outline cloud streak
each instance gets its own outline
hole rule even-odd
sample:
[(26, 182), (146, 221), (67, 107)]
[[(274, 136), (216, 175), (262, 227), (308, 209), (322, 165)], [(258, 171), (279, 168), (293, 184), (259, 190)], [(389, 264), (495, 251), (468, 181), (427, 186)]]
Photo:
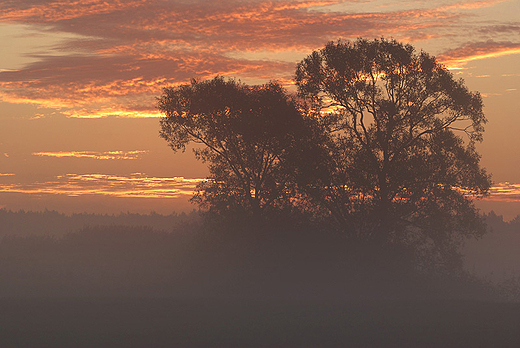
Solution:
[(499, 183), (491, 187), (489, 196), (485, 198), (486, 200), (499, 201), (520, 202), (520, 184), (517, 184), (506, 182), (502, 183)]
[(76, 151), (66, 152), (62, 151), (56, 152), (40, 152), (31, 154), (35, 156), (45, 157), (68, 158), (87, 158), (101, 160), (132, 160), (139, 159), (142, 155), (147, 153), (149, 151), (141, 150), (134, 151), (108, 151), (104, 152), (84, 151)]
[[(161, 177), (151, 177), (141, 173), (135, 173), (129, 176), (125, 176), (105, 174), (69, 174), (58, 176), (54, 180), (41, 182), (0, 184), (0, 193), (16, 193), (40, 195), (62, 195), (72, 197), (89, 195), (132, 198), (176, 198), (183, 197), (188, 198), (192, 196), (197, 184), (207, 179), (176, 177), (169, 178)], [(505, 182), (494, 185), (490, 190), (490, 195), (481, 199), (488, 201), (499, 201), (520, 202), (520, 184)], [(2, 176), (15, 174), (0, 174)]]
[(20, 183), (0, 185), (0, 193), (19, 193), (37, 195), (63, 195), (71, 197), (90, 195), (129, 198), (176, 198), (185, 196), (188, 197), (192, 195), (196, 185), (205, 179), (188, 179), (181, 177), (166, 178), (150, 177), (140, 173), (136, 173), (129, 176), (122, 176), (102, 174), (68, 174), (56, 177), (56, 179), (51, 181), (28, 183), (24, 184)]
[(113, 116), (122, 117), (159, 117), (158, 112), (155, 108), (155, 96), (160, 94), (162, 88), (187, 81), (191, 78), (208, 78), (218, 75), (238, 75), (248, 72), (249, 76), (264, 79), (269, 75), (273, 78), (284, 77), (293, 65), (283, 62), (268, 62), (234, 59), (209, 53), (186, 53), (173, 57), (164, 55), (151, 58), (143, 58), (127, 56), (89, 57), (57, 57), (47, 58), (24, 69), (0, 74), (0, 89), (4, 101), (16, 103), (32, 103), (47, 107), (61, 109), (63, 113), (71, 117), (94, 118)]
[[(191, 78), (207, 79), (218, 75), (239, 77), (245, 81), (262, 82), (273, 79), (288, 81), (292, 78), (296, 62), (312, 50), (323, 46), (326, 41), (339, 38), (380, 37), (381, 33), (408, 41), (422, 40), (451, 35), (469, 11), (494, 5), (500, 1), (462, 2), (450, 1), (439, 6), (418, 2), (417, 8), (409, 7), (384, 11), (374, 11), (372, 2), (362, 3), (337, 0), (315, 1), (228, 0), (224, 1), (180, 0), (74, 0), (19, 0), (0, 3), (0, 21), (36, 25), (49, 32), (68, 33), (74, 36), (44, 55), (34, 56), (38, 61), (15, 71), (0, 71), (0, 92), (4, 101), (15, 103), (31, 103), (60, 110), (69, 117), (158, 117), (154, 99), (164, 87), (187, 82)], [(459, 66), (470, 60), (520, 52), (516, 43), (497, 42), (493, 45), (468, 44), (447, 52), (441, 57), (446, 63)], [(256, 52), (288, 52), (288, 59), (246, 59)], [(486, 34), (492, 30), (515, 30), (514, 22), (508, 28), (488, 25)], [(362, 6), (363, 11), (349, 11), (354, 4)]]
[(513, 42), (496, 42), (492, 40), (489, 40), (485, 42), (470, 43), (455, 49), (448, 51), (437, 57), (443, 63), (450, 68), (454, 69), (459, 68), (471, 61), (492, 58), (515, 54), (520, 54), (520, 42), (517, 43)]

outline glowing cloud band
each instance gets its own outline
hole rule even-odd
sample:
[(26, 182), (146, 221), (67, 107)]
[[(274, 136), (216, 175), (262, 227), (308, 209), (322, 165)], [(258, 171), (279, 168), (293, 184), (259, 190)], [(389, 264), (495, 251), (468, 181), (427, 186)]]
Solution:
[(62, 152), (64, 151), (54, 152), (41, 152), (33, 153), (33, 155), (43, 157), (70, 158), (88, 158), (102, 160), (134, 160), (140, 158), (141, 155), (146, 153), (149, 151), (139, 150), (134, 151), (110, 151), (104, 152), (82, 151)]
[[(103, 174), (68, 174), (56, 177), (54, 181), (26, 183), (0, 184), (0, 193), (17, 193), (41, 195), (46, 194), (64, 195), (69, 196), (96, 195), (117, 197), (150, 198), (165, 198), (188, 197), (192, 196), (198, 183), (205, 181), (207, 179), (176, 177), (169, 178), (163, 177), (149, 177), (141, 173), (135, 173), (129, 176), (123, 176)], [(520, 184), (514, 184), (506, 182), (494, 185), (490, 190), (490, 195), (483, 198), (483, 200), (520, 202)], [(15, 174), (0, 174), (0, 176), (11, 176)]]
[(55, 181), (41, 182), (37, 182), (25, 184), (12, 184), (0, 185), (0, 193), (18, 193), (40, 195), (48, 194), (57, 195), (65, 195), (71, 197), (86, 195), (96, 195), (117, 197), (134, 198), (174, 198), (182, 196), (191, 196), (195, 189), (196, 185), (205, 179), (188, 179), (181, 177), (166, 178), (148, 177), (140, 173), (136, 173), (129, 176), (122, 176), (99, 174), (67, 174), (62, 176), (58, 176)]

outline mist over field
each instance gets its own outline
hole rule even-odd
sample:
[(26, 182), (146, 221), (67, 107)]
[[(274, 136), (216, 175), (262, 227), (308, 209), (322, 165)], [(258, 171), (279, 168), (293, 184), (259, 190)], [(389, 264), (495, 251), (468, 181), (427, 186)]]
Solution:
[[(197, 212), (169, 215), (124, 213), (117, 215), (78, 214), (66, 215), (53, 211), (36, 212), (10, 211), (0, 209), (0, 267), (3, 286), (0, 293), (4, 297), (54, 297), (84, 295), (111, 296), (174, 296), (189, 288), (183, 295), (195, 296), (197, 290), (202, 297), (269, 296), (263, 286), (268, 286), (273, 296), (287, 297), (312, 296), (313, 291), (329, 291), (340, 298), (364, 296), (352, 290), (363, 280), (352, 280), (353, 273), (366, 280), (381, 278), (384, 272), (391, 271), (381, 282), (389, 281), (388, 288), (374, 291), (374, 296), (433, 298), (449, 298), (466, 299), (491, 297), (515, 300), (520, 288), (507, 291), (499, 286), (511, 285), (520, 278), (520, 256), (515, 251), (520, 239), (520, 223), (518, 218), (508, 221), (492, 212), (485, 216), (489, 231), (483, 238), (468, 241), (461, 250), (464, 257), (464, 269), (469, 283), (467, 288), (451, 293), (455, 289), (443, 288), (442, 275), (431, 283), (440, 282), (437, 289), (413, 289), (410, 284), (403, 284), (402, 290), (398, 284), (406, 274), (405, 264), (388, 265), (391, 252), (371, 256), (374, 265), (348, 264), (350, 255), (341, 255), (346, 247), (337, 236), (327, 235), (325, 231), (320, 231), (320, 243), (309, 227), (291, 231), (285, 226), (271, 226), (258, 236), (246, 231), (247, 225), (208, 226)], [(275, 280), (282, 281), (301, 276), (299, 289), (290, 289), (290, 285), (276, 284)], [(189, 287), (187, 282), (215, 281), (210, 288)], [(251, 289), (239, 289), (249, 281)], [(398, 278), (394, 284), (391, 280), (392, 276)], [(458, 281), (455, 275), (451, 281)]]
[[(168, 347), (173, 345), (214, 347), (309, 346), (373, 346), (398, 347), (407, 344), (424, 347), (489, 346), (513, 347), (519, 341), (518, 268), (518, 255), (510, 255), (520, 236), (518, 219), (507, 222), (494, 214), (486, 215), (486, 221), (493, 230), (485, 238), (465, 246), (467, 274), (438, 274), (418, 273), (406, 267), (408, 260), (398, 260), (392, 250), (379, 250), (377, 255), (367, 255), (371, 249), (350, 248), (335, 236), (320, 232), (319, 240), (310, 226), (291, 231), (287, 226), (251, 226), (239, 221), (224, 225), (209, 224), (197, 213), (175, 215), (139, 214), (103, 215), (85, 214), (65, 215), (52, 211), (32, 212), (0, 210), (1, 225), (0, 230), (0, 340), (4, 347), (70, 346), (81, 347)], [(252, 235), (251, 227), (262, 234)], [(496, 254), (497, 249), (507, 253)]]

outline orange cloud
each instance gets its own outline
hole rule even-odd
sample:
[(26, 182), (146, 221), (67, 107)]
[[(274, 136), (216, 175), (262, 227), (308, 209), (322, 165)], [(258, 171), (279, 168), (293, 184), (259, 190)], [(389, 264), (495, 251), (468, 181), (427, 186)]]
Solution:
[[(191, 78), (207, 79), (217, 75), (240, 77), (243, 81), (256, 83), (274, 79), (287, 81), (292, 78), (296, 62), (307, 52), (323, 46), (326, 41), (343, 38), (391, 36), (411, 41), (430, 39), (450, 34), (449, 29), (442, 35), (438, 29), (456, 26), (460, 31), (459, 22), (466, 15), (457, 11), (491, 6), (501, 1), (463, 2), (439, 6), (430, 4), (425, 8), (412, 8), (409, 3), (404, 10), (376, 12), (367, 4), (367, 10), (351, 13), (334, 9), (346, 1), (336, 0), (311, 1), (233, 0), (214, 1), (198, 0), (183, 1), (143, 0), (19, 0), (0, 3), (0, 21), (14, 21), (18, 23), (37, 24), (49, 31), (72, 33), (74, 36), (38, 58), (38, 62), (14, 71), (0, 71), (0, 92), (4, 101), (14, 103), (30, 103), (57, 109), (71, 117), (95, 118), (112, 116), (123, 117), (157, 117), (154, 97), (160, 94), (163, 87), (187, 82)], [(299, 58), (286, 60), (247, 58), (248, 54), (234, 55), (234, 53), (262, 52), (296, 52)], [(448, 51), (444, 61), (460, 64), (484, 56), (467, 52), (458, 56), (450, 56)], [(516, 53), (505, 49), (492, 51), (494, 55)]]
[[(141, 173), (135, 173), (129, 176), (123, 176), (104, 174), (70, 174), (62, 175), (51, 181), (27, 183), (0, 184), (0, 193), (18, 193), (40, 195), (46, 194), (72, 196), (96, 195), (116, 197), (151, 198), (160, 198), (191, 197), (198, 183), (207, 179), (176, 177), (169, 178), (161, 177), (150, 177)], [(481, 199), (489, 201), (503, 201), (520, 202), (520, 184), (505, 182), (494, 185), (490, 190), (490, 194)], [(0, 174), (0, 176), (11, 176), (15, 174)]]
[(19, 0), (17, 6), (10, 6), (7, 3), (0, 7), (3, 11), (0, 12), (0, 20), (13, 21), (38, 21), (53, 22), (61, 20), (69, 20), (75, 18), (96, 14), (104, 14), (131, 8), (135, 8), (146, 2), (142, 0), (112, 0), (108, 1), (102, 0), (51, 0), (38, 2)]
[(485, 1), (467, 2), (461, 2), (445, 6), (440, 8), (442, 10), (469, 9), (477, 9), (489, 7), (496, 5), (496, 4), (504, 2), (509, 0), (493, 0), (489, 1)]
[(73, 197), (77, 196), (92, 195), (133, 198), (174, 198), (184, 196), (191, 196), (197, 184), (205, 179), (188, 179), (181, 177), (165, 178), (149, 177), (140, 173), (136, 173), (129, 176), (122, 176), (99, 174), (67, 174), (62, 176), (58, 176), (56, 180), (44, 182), (24, 183), (0, 185), (0, 193), (20, 193), (38, 195), (48, 194), (55, 195), (63, 195)]
[(63, 111), (63, 115), (64, 114), (71, 118), (78, 118), (91, 119), (112, 117), (121, 118), (158, 118), (164, 116), (156, 110), (144, 110), (140, 111), (130, 110), (126, 110), (122, 108), (107, 107), (102, 109), (91, 109), (73, 110)]
[(449, 68), (460, 68), (470, 61), (497, 57), (514, 54), (520, 54), (520, 43), (506, 42), (497, 42), (490, 40), (485, 42), (470, 43), (456, 49), (448, 51), (437, 57), (439, 60)]
[(490, 188), (490, 195), (484, 198), (485, 200), (500, 201), (511, 201), (520, 202), (520, 184), (515, 184), (507, 182), (502, 182), (504, 183), (499, 183)]
[(64, 151), (54, 152), (41, 152), (33, 153), (32, 155), (43, 157), (71, 158), (86, 158), (104, 160), (132, 160), (140, 158), (141, 155), (146, 153), (149, 151), (138, 150), (136, 151), (110, 151), (104, 152), (82, 151), (62, 152)]
[(154, 57), (111, 56), (107, 57), (57, 57), (47, 58), (24, 69), (4, 73), (0, 73), (0, 91), (3, 101), (14, 103), (29, 103), (48, 108), (54, 108), (71, 117), (94, 118), (113, 116), (120, 117), (159, 117), (160, 115), (154, 107), (156, 102), (155, 97), (159, 95), (163, 88), (185, 82), (194, 77), (204, 79), (213, 77), (217, 75), (226, 76), (240, 75), (248, 72), (251, 77), (266, 79), (279, 77), (287, 78), (294, 65), (281, 62), (265, 62), (242, 59), (234, 59), (210, 53), (204, 54), (199, 53), (189, 54), (174, 58), (163, 53)]

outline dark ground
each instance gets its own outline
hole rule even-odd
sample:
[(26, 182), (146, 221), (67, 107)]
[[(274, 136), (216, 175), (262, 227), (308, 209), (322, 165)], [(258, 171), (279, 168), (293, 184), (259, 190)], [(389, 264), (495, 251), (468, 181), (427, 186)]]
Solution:
[[(63, 228), (56, 236), (39, 233), (37, 226), (52, 218), (63, 221), (63, 216), (48, 212), (34, 216), (34, 233), (20, 234), (16, 231), (27, 231), (27, 224), (8, 224), (13, 228), (0, 241), (0, 348), (75, 348), (248, 347), (354, 347), (439, 348), (520, 347), (520, 302), (504, 302), (487, 283), (465, 276), (435, 275), (410, 273), (409, 264), (400, 251), (346, 248), (341, 242), (323, 236), (278, 234), (255, 237), (235, 232), (229, 235), (198, 232), (191, 223), (167, 232), (153, 230), (149, 227), (134, 227), (113, 225), (90, 227), (68, 234)], [(13, 221), (26, 221), (26, 213), (5, 213)]]
[(230, 347), (440, 347), (520, 347), (520, 304), (469, 301), (391, 302), (336, 303), (321, 301), (259, 301), (151, 299), (52, 299), (0, 300), (0, 348), (18, 347)]

